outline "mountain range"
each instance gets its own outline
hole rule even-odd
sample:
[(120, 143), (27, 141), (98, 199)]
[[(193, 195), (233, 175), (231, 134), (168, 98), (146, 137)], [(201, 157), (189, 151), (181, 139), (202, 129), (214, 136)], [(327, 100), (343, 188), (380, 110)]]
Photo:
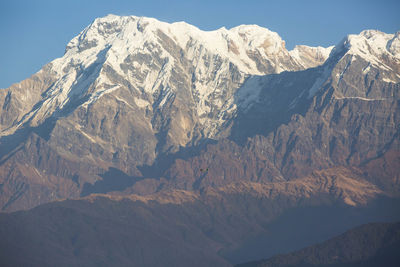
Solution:
[[(64, 56), (49, 63), (29, 78), (0, 91), (0, 197), (2, 238), (10, 244), (7, 254), (15, 265), (33, 262), (37, 265), (104, 265), (124, 266), (130, 263), (149, 266), (210, 265), (226, 266), (288, 252), (325, 240), (354, 226), (372, 221), (399, 220), (397, 199), (400, 195), (400, 32), (389, 34), (374, 30), (348, 35), (331, 48), (298, 46), (289, 52), (279, 34), (255, 25), (243, 25), (227, 30), (203, 31), (184, 22), (168, 24), (152, 18), (108, 15), (97, 19), (67, 44)], [(322, 220), (328, 225), (313, 233), (308, 225)], [(304, 235), (298, 238), (287, 235), (288, 228), (304, 231)], [(25, 248), (27, 257), (12, 256), (13, 248)], [(309, 215), (294, 226), (293, 219), (300, 211)], [(54, 255), (44, 261), (43, 255)], [(105, 243), (116, 240), (112, 246)]]

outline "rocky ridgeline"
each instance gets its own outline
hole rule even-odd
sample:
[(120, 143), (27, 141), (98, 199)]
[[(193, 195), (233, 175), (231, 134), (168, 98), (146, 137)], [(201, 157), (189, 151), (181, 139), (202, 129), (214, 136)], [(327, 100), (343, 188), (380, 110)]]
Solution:
[[(31, 78), (0, 91), (0, 180), (0, 205), (6, 211), (24, 209), (58, 199), (81, 197), (92, 193), (135, 194), (145, 195), (165, 190), (201, 190), (208, 187), (223, 187), (235, 182), (278, 183), (308, 177), (316, 171), (342, 167), (351, 172), (350, 177), (358, 177), (351, 184), (368, 184), (384, 194), (397, 195), (399, 187), (397, 166), (399, 155), (399, 35), (370, 31), (348, 36), (333, 48), (297, 46), (292, 52), (286, 49), (283, 41), (276, 33), (254, 25), (242, 25), (229, 30), (222, 28), (215, 31), (205, 32), (183, 22), (170, 24), (147, 18), (110, 16), (96, 20), (69, 43), (64, 56), (51, 62)], [(358, 203), (353, 198), (348, 203)]]

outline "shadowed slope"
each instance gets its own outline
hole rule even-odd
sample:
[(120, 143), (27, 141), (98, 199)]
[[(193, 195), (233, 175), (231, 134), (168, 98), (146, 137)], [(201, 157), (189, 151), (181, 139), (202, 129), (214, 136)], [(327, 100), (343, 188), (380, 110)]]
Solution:
[(399, 266), (400, 262), (400, 256), (398, 252), (400, 248), (400, 223), (371, 223), (350, 230), (336, 237), (317, 245), (312, 246), (286, 255), (279, 255), (267, 260), (241, 264), (236, 267), (310, 267), (314, 266), (323, 267), (355, 267), (359, 266), (372, 267), (384, 266), (391, 267)]

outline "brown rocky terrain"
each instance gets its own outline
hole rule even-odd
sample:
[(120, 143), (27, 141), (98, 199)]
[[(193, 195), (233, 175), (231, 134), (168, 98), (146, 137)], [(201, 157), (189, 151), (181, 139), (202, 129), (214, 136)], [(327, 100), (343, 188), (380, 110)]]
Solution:
[[(398, 202), (389, 199), (371, 200), (371, 196), (377, 197), (378, 191), (375, 186), (344, 177), (331, 179), (326, 176), (334, 170), (327, 170), (298, 181), (265, 184), (246, 182), (237, 183), (221, 188), (207, 188), (198, 193), (179, 190), (163, 192), (150, 196), (126, 195), (128, 196), (93, 195), (77, 200), (68, 200), (52, 202), (27, 211), (0, 214), (1, 266), (19, 266), (23, 265), (38, 266), (96, 266), (100, 265), (113, 266), (201, 266), (231, 266), (236, 263), (269, 256), (320, 242), (351, 227), (369, 220), (383, 219), (388, 220), (396, 219), (400, 213)], [(258, 247), (260, 251), (255, 251), (253, 247)]]
[[(166, 23), (148, 18), (110, 16), (96, 20), (69, 43), (64, 56), (51, 62), (31, 78), (0, 91), (0, 205), (1, 242), (3, 257), (10, 266), (31, 264), (35, 266), (106, 265), (187, 266), (230, 265), (296, 249), (327, 239), (353, 226), (373, 220), (388, 220), (397, 216), (400, 189), (400, 68), (399, 33), (388, 34), (377, 31), (364, 31), (357, 35), (349, 35), (332, 48), (298, 46), (289, 52), (278, 34), (254, 25), (243, 25), (234, 28), (205, 32), (185, 23)], [(18, 257), (22, 250), (26, 256)]]
[[(74, 197), (87, 194), (91, 185), (102, 180), (111, 167), (139, 180), (150, 177), (160, 178), (164, 170), (181, 154), (187, 157), (192, 153), (198, 153), (205, 144), (229, 136), (231, 122), (238, 108), (234, 95), (250, 75), (261, 75), (289, 70), (300, 70), (323, 63), (332, 48), (302, 48), (293, 55), (287, 51), (281, 38), (275, 33), (257, 26), (240, 26), (230, 30), (222, 29), (212, 32), (205, 32), (185, 23), (168, 24), (149, 18), (109, 16), (96, 20), (68, 44), (64, 56), (51, 62), (31, 78), (0, 91), (0, 103), (3, 107), (0, 113), (0, 167), (2, 191), (0, 199), (2, 210), (9, 211), (33, 207), (39, 204), (65, 197)], [(140, 184), (141, 193), (155, 192), (155, 181), (145, 181)], [(250, 87), (242, 92), (252, 91)]]

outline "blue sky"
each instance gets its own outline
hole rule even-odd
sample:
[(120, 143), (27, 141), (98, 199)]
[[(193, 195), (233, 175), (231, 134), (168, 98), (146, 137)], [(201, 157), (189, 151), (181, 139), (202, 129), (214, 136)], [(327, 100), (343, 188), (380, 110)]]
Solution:
[(185, 21), (204, 30), (214, 30), (223, 26), (229, 28), (242, 24), (257, 24), (277, 32), (286, 42), (289, 49), (293, 48), (295, 44), (304, 44), (314, 46), (320, 45), (325, 46), (333, 45), (340, 41), (346, 34), (357, 33), (365, 29), (376, 29), (389, 33), (393, 33), (400, 30), (400, 0), (337, 0), (333, 1), (323, 0), (273, 0), (269, 1), (245, 0), (238, 1), (214, 0), (171, 0), (167, 1), (155, 0), (130, 1), (126, 0), (65, 0), (61, 1), (55, 0), (13, 0), (9, 1), (0, 0), (0, 88), (5, 88), (16, 82), (23, 80), (36, 72), (45, 64), (58, 57), (63, 55), (66, 44), (97, 17), (104, 16), (108, 14), (146, 16), (169, 22), (180, 21)]

